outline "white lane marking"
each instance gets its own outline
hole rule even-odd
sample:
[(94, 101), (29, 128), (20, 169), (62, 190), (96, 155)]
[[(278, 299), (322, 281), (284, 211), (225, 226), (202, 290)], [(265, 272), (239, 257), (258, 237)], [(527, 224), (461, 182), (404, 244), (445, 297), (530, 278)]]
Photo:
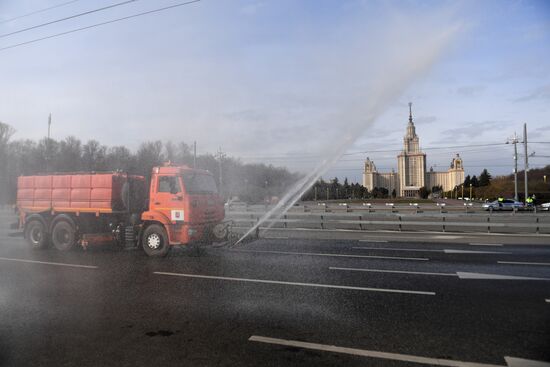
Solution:
[(423, 272), (405, 271), (391, 270), (373, 269), (355, 268), (333, 267), (329, 267), (330, 270), (356, 271), (370, 272), (391, 273), (406, 274), (429, 275), (453, 276), (455, 277), (458, 276), (456, 273), (445, 273)]
[(49, 262), (30, 260), (23, 259), (11, 258), (0, 257), (0, 260), (9, 261), (21, 262), (26, 263), (32, 263), (50, 265), (61, 266), (72, 267), (83, 268), (96, 269), (99, 267), (95, 266), (83, 265), (75, 264), (59, 263), (53, 262)]
[(154, 274), (194, 278), (198, 278), (230, 281), (247, 282), (284, 285), (328, 288), (367, 291), (378, 292), (411, 294), (422, 295), (427, 295), (434, 296), (436, 292), (423, 291), (405, 290), (395, 289), (373, 288), (366, 287), (344, 286), (323, 284), (311, 283), (293, 282), (258, 279), (243, 278), (216, 276), (178, 273), (164, 272), (154, 272)]
[(375, 240), (361, 239), (363, 240), (359, 240), (359, 242), (363, 242), (378, 243), (386, 243), (389, 241), (385, 240)]
[(474, 279), (497, 280), (542, 280), (549, 281), (550, 278), (540, 278), (530, 277), (516, 276), (493, 274), (474, 273), (468, 272), (445, 273), (427, 272), (408, 271), (390, 270), (374, 269), (356, 268), (334, 267), (329, 267), (329, 270), (355, 271), (366, 272), (392, 273), (399, 274), (427, 275), (442, 276), (452, 276), (457, 277), (460, 279)]
[(394, 248), (374, 247), (352, 247), (352, 249), (376, 250), (391, 251), (408, 251), (415, 252), (413, 251), (420, 252), (443, 252), (443, 250), (429, 249), (420, 249), (400, 248)]
[(444, 359), (424, 357), (404, 354), (392, 353), (343, 347), (291, 340), (280, 339), (253, 335), (248, 339), (249, 341), (293, 347), (330, 352), (353, 355), (374, 358), (416, 363), (432, 365), (456, 367), (504, 367), (501, 365), (487, 364), (483, 363), (467, 362)]
[(434, 235), (436, 236), (431, 236), (432, 239), (451, 239), (449, 240), (464, 238), (464, 236), (448, 235)]
[(503, 244), (499, 243), (469, 243), (469, 245), (476, 246), (503, 246)]
[(497, 251), (481, 251), (465, 250), (461, 250), (447, 249), (443, 252), (450, 254), (511, 254), (511, 252)]
[(278, 251), (266, 250), (255, 250), (233, 249), (229, 250), (230, 251), (240, 252), (259, 253), (283, 254), (286, 255), (300, 255), (317, 256), (340, 257), (363, 258), (387, 259), (400, 260), (426, 261), (428, 261), (428, 258), (408, 257), (383, 256), (367, 255), (357, 255), (337, 254), (319, 253), (297, 252)]
[(457, 274), (460, 279), (480, 279), (503, 280), (545, 280), (549, 282), (550, 278), (537, 278), (533, 277), (513, 276), (508, 275), (490, 274), (477, 273), (461, 272), (457, 272)]
[(550, 266), (550, 263), (546, 263), (530, 262), (523, 262), (505, 261), (497, 261), (497, 263), (502, 264), (521, 265), (527, 265), (546, 266)]
[(510, 254), (510, 252), (494, 251), (486, 251), (466, 250), (444, 249), (426, 249), (404, 248), (394, 248), (372, 247), (352, 247), (352, 249), (376, 250), (391, 251), (395, 251), (428, 252), (435, 252), (451, 254)]
[(541, 361), (530, 360), (519, 358), (505, 356), (504, 358), (506, 362), (508, 367), (550, 367), (550, 363)]

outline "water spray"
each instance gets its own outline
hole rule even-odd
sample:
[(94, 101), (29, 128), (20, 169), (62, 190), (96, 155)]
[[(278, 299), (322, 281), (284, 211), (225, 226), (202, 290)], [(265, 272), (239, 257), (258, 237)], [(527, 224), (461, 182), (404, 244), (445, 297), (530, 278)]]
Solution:
[[(327, 158), (323, 159), (313, 170), (293, 185), (277, 204), (260, 218), (234, 245), (239, 244), (252, 233), (259, 229), (261, 225), (271, 218), (278, 219), (283, 216), (328, 169), (338, 161), (348, 148), (361, 136), (366, 128), (371, 125), (406, 88), (433, 65), (451, 38), (458, 30), (459, 26), (452, 26), (445, 32), (434, 33), (427, 31), (422, 43), (416, 45), (413, 52), (403, 52), (408, 57), (404, 59), (400, 53), (397, 58), (395, 50), (389, 49), (385, 54), (393, 59), (384, 60), (373, 73), (376, 77), (371, 80), (366, 91), (364, 89), (361, 94), (365, 98), (360, 98), (356, 95), (349, 98), (350, 104), (340, 108), (345, 112), (338, 116), (338, 121), (345, 121), (347, 129), (343, 138), (339, 143), (333, 144), (334, 138), (331, 143), (333, 148), (328, 152)], [(386, 40), (392, 48), (396, 44), (400, 45), (404, 41), (399, 38), (399, 42), (391, 42), (394, 40)], [(266, 229), (270, 229), (275, 221), (270, 221)], [(381, 52), (379, 57), (383, 58), (385, 53)], [(402, 51), (406, 51), (406, 43)], [(402, 38), (404, 35), (397, 35)]]

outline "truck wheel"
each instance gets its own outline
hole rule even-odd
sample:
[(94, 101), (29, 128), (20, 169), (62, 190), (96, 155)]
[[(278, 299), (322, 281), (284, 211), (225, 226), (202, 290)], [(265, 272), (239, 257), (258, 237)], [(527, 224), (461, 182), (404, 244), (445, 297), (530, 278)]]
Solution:
[(212, 230), (212, 234), (215, 240), (218, 241), (223, 241), (227, 240), (228, 234), (229, 233), (228, 229), (228, 225), (223, 223), (218, 223), (220, 224), (215, 225)]
[(142, 244), (143, 248), (145, 252), (148, 256), (159, 257), (166, 256), (170, 248), (168, 240), (167, 235), (164, 229), (161, 225), (153, 224), (146, 228), (143, 235)]
[(56, 248), (60, 251), (68, 251), (72, 249), (76, 243), (76, 232), (71, 224), (64, 220), (59, 220), (54, 226), (52, 232), (52, 242)]
[(48, 247), (48, 236), (45, 229), (46, 229), (45, 225), (39, 220), (32, 220), (28, 222), (25, 228), (25, 237), (30, 246), (34, 249), (44, 249)]

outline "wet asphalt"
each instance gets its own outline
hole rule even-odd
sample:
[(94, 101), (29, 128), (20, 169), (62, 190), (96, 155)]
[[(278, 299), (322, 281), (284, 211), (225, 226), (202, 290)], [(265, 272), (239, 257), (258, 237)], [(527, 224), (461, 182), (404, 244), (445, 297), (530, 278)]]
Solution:
[[(12, 217), (0, 212), (0, 366), (305, 366), (414, 366), (414, 363), (249, 341), (250, 337), (257, 336), (382, 352), (458, 361), (505, 365), (505, 356), (550, 362), (550, 279), (550, 250), (550, 246), (534, 245), (475, 246), (465, 243), (409, 242), (401, 235), (398, 240), (370, 241), (327, 239), (264, 238), (234, 247), (174, 248), (166, 258), (150, 259), (141, 251), (124, 251), (111, 248), (95, 248), (62, 253), (53, 249), (33, 251), (7, 228)], [(523, 277), (540, 279), (494, 279), (494, 275)], [(459, 278), (456, 272), (472, 274), (475, 279)]]

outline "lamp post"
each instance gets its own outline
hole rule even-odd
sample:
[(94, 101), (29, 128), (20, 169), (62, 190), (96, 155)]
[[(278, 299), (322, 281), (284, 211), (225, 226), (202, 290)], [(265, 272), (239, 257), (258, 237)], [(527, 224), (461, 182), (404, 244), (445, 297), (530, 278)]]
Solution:
[(472, 185), (470, 182), (470, 192), (469, 197), (471, 202), (472, 196)]
[(519, 141), (517, 134), (514, 133), (514, 136), (510, 138), (506, 141), (506, 144), (513, 144), (514, 146), (514, 200), (518, 202), (518, 191), (517, 164), (517, 144)]

